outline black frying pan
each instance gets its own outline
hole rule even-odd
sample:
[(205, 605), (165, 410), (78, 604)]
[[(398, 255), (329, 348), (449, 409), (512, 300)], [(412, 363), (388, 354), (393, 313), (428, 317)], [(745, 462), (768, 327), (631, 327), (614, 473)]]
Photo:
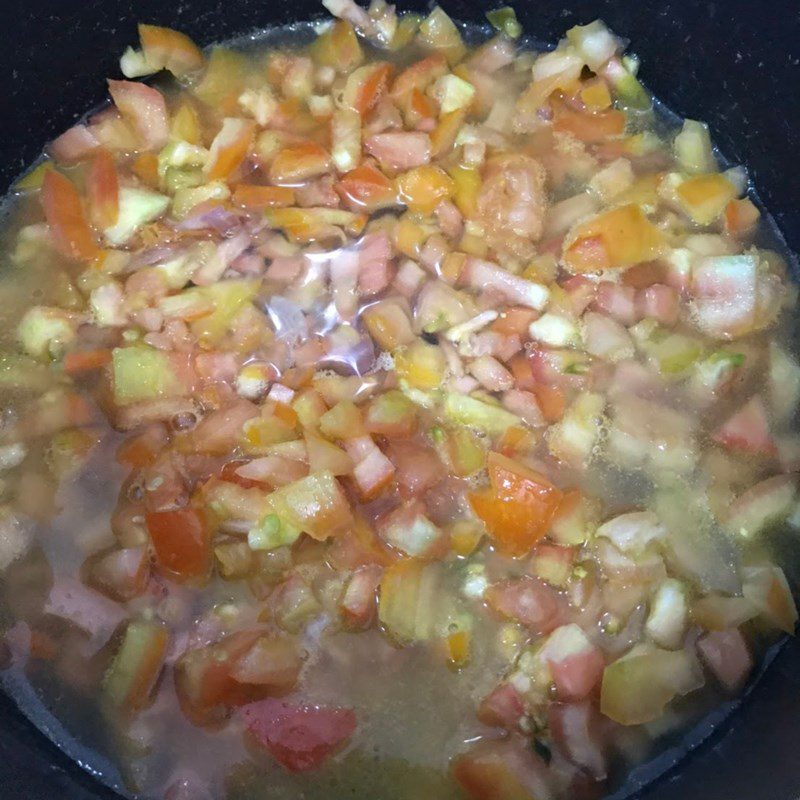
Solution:
[[(734, 162), (745, 163), (765, 205), (772, 212), (792, 251), (800, 251), (800, 1), (724, 0), (520, 0), (514, 4), (525, 29), (539, 39), (555, 41), (568, 27), (601, 16), (616, 33), (630, 38), (643, 63), (642, 77), (654, 94), (679, 114), (707, 121), (722, 152)], [(137, 20), (180, 28), (202, 45), (275, 24), (322, 15), (317, 0), (178, 0), (172, 4), (154, 0), (28, 0), (6, 3), (0, 13), (0, 75), (6, 84), (0, 95), (0, 192), (38, 155), (44, 143), (105, 97), (104, 76), (118, 76), (117, 58), (125, 46), (135, 42)], [(618, 795), (648, 800), (796, 800), (800, 795), (800, 645), (793, 641), (782, 647), (743, 703), (731, 709), (709, 737), (705, 726), (635, 776)], [(118, 797), (73, 763), (25, 720), (7, 698), (0, 694), (0, 798), (11, 800), (112, 800)], [(441, 0), (448, 13), (459, 19), (482, 22), (484, 10), (498, 3)], [(400, 2), (400, 7), (424, 8), (421, 1)], [(697, 746), (684, 757), (688, 745)]]

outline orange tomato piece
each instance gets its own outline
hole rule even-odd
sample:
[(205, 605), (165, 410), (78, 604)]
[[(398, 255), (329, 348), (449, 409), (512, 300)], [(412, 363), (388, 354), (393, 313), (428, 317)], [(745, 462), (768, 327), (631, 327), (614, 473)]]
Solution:
[(50, 171), (45, 176), (43, 181), (41, 199), (46, 219), (49, 226), (55, 247), (65, 257), (78, 261), (92, 261), (99, 253), (99, 249), (85, 216), (78, 191), (69, 179), (55, 171)]
[(407, 122), (415, 124), (424, 119), (435, 119), (437, 116), (437, 107), (431, 98), (424, 94), (419, 89), (414, 88), (411, 93), (408, 104), (407, 117)]
[(703, 225), (709, 224), (716, 220), (725, 210), (730, 201), (736, 199), (737, 189), (724, 175), (716, 173), (697, 175), (686, 179), (677, 187), (676, 194), (682, 206), (694, 222)]
[(234, 189), (232, 199), (234, 205), (245, 208), (253, 209), (287, 207), (295, 204), (295, 193), (293, 188), (244, 184), (237, 184)]
[(172, 510), (146, 513), (145, 520), (155, 551), (157, 563), (167, 574), (178, 580), (187, 580), (207, 576), (211, 563), (210, 533), (202, 512), (191, 507)]
[(741, 199), (734, 199), (729, 202), (725, 208), (724, 217), (725, 231), (732, 236), (740, 236), (751, 232), (757, 223), (760, 216), (760, 211), (748, 197)]
[(662, 252), (665, 242), (663, 233), (649, 221), (639, 205), (633, 202), (602, 213), (577, 226), (569, 240), (565, 241), (564, 260), (566, 267), (573, 273), (595, 272), (600, 269), (626, 267), (656, 258)]
[(352, 24), (345, 20), (336, 20), (332, 26), (318, 36), (310, 48), (310, 52), (317, 63), (333, 67), (342, 74), (347, 74), (363, 62), (363, 52)]
[(225, 179), (233, 173), (241, 164), (248, 153), (255, 130), (255, 122), (248, 120), (233, 118), (226, 118), (211, 145), (207, 173), (209, 180), (218, 180)]
[(136, 157), (133, 163), (132, 168), (133, 173), (144, 183), (153, 189), (159, 187), (158, 159), (157, 155), (153, 153), (142, 153)]
[(92, 158), (87, 175), (86, 185), (90, 214), (95, 224), (102, 229), (113, 226), (117, 221), (119, 213), (119, 180), (114, 160), (111, 154), (105, 149), (99, 149)]
[(165, 96), (153, 87), (134, 81), (108, 80), (109, 92), (116, 107), (122, 117), (135, 131), (143, 149), (148, 150), (160, 149), (167, 143), (169, 136), (169, 124)]
[(430, 215), (442, 199), (451, 197), (455, 189), (454, 181), (441, 168), (431, 165), (423, 165), (400, 175), (397, 180), (398, 195), (401, 202), (405, 203), (411, 211)]
[(534, 310), (526, 307), (516, 306), (505, 310), (490, 326), (491, 330), (505, 336), (518, 335), (523, 336), (527, 336), (530, 324), (540, 315)]
[(343, 93), (343, 106), (356, 111), (363, 117), (374, 107), (385, 93), (392, 70), (392, 66), (384, 61), (360, 67), (349, 75)]
[(470, 493), (469, 499), (474, 511), (485, 523), (489, 533), (503, 550), (515, 556), (524, 555), (546, 534), (551, 520), (563, 498), (563, 493), (542, 475), (499, 453), (489, 453), (488, 463), (490, 479), (490, 487), (481, 491)]
[(437, 53), (427, 57), (411, 65), (398, 75), (391, 86), (390, 95), (394, 100), (401, 100), (411, 94), (415, 89), (421, 92), (435, 80), (448, 72), (448, 66), (446, 58), (441, 54)]
[(127, 439), (117, 449), (116, 458), (117, 462), (135, 469), (147, 467), (153, 464), (166, 443), (166, 432), (161, 428), (149, 428), (142, 433)]
[(371, 213), (377, 210), (395, 205), (397, 201), (397, 194), (393, 183), (379, 170), (368, 162), (343, 175), (334, 188), (349, 207), (356, 211), (363, 211)]
[(441, 156), (450, 151), (463, 124), (468, 112), (468, 108), (461, 108), (450, 112), (446, 113), (441, 116), (435, 129), (430, 133), (431, 143), (431, 158), (436, 158)]
[(202, 53), (195, 43), (187, 36), (180, 32), (169, 28), (144, 24), (139, 24), (138, 29), (139, 35), (146, 61), (151, 65), (160, 69), (166, 69), (179, 77), (200, 69), (204, 64), (204, 59)]
[(312, 140), (284, 147), (274, 158), (269, 170), (269, 176), (271, 181), (278, 184), (285, 183), (292, 184), (301, 182), (323, 174), (329, 171), (331, 167), (331, 157), (327, 150)]
[(535, 384), (532, 388), (543, 415), (548, 423), (554, 423), (560, 421), (563, 416), (566, 409), (566, 398), (564, 392), (560, 387), (541, 384)]
[(577, 111), (566, 106), (562, 101), (551, 101), (553, 112), (553, 128), (557, 131), (571, 134), (581, 141), (588, 143), (598, 143), (610, 138), (622, 136), (624, 132), (626, 123), (626, 116), (624, 112), (614, 109), (609, 109), (593, 113), (588, 113)]
[(111, 350), (106, 348), (98, 348), (98, 349), (82, 351), (73, 351), (69, 352), (64, 356), (63, 363), (64, 372), (69, 375), (75, 375), (95, 370), (103, 367), (111, 362)]
[(584, 83), (583, 87), (580, 91), (580, 98), (587, 107), (594, 110), (603, 110), (609, 108), (612, 102), (611, 94), (605, 81), (599, 78), (594, 78)]

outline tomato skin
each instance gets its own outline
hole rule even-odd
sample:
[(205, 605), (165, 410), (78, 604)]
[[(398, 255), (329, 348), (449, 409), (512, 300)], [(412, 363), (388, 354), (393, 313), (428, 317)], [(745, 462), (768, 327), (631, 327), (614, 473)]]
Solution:
[(552, 797), (551, 779), (546, 764), (533, 752), (528, 743), (518, 736), (513, 736), (507, 739), (483, 741), (452, 761), (452, 775), (471, 800), (532, 800)]
[(85, 216), (77, 189), (69, 179), (52, 169), (45, 175), (42, 187), (41, 201), (56, 249), (64, 256), (75, 261), (92, 261), (99, 253), (99, 249)]
[(502, 549), (513, 555), (525, 555), (546, 532), (564, 494), (542, 476), (521, 464), (498, 453), (490, 453), (489, 458), (490, 488), (469, 494), (469, 500), (475, 513), (483, 520), (492, 536)]
[(234, 633), (214, 645), (186, 651), (175, 665), (175, 685), (182, 712), (194, 724), (200, 726), (220, 723), (227, 717), (232, 707), (243, 705), (264, 696), (265, 688), (242, 684), (232, 677), (232, 673), (241, 659), (252, 649), (260, 635), (259, 631), (248, 630)]
[(164, 146), (169, 138), (169, 123), (165, 98), (158, 90), (145, 84), (132, 81), (108, 80), (108, 86), (113, 102), (123, 119), (133, 127), (144, 150), (156, 150)]
[(343, 746), (356, 729), (356, 717), (352, 710), (344, 708), (329, 708), (307, 705), (295, 705), (271, 698), (245, 707), (243, 711), (250, 732), (258, 744), (265, 749), (283, 766), (291, 772), (301, 772), (317, 768), (331, 755)]
[(334, 187), (345, 203), (354, 211), (371, 213), (380, 209), (396, 205), (397, 201), (397, 193), (393, 184), (380, 170), (368, 163), (363, 163), (341, 177)]
[(188, 580), (206, 576), (210, 570), (211, 562), (210, 533), (203, 512), (192, 507), (171, 510), (152, 512), (145, 515), (145, 520), (155, 551), (158, 565), (169, 575), (178, 580)]
[(528, 626), (539, 633), (547, 633), (559, 626), (562, 616), (562, 609), (558, 596), (552, 588), (534, 578), (524, 577), (504, 581), (494, 584), (487, 589), (485, 597), (490, 608), (502, 616)]
[(567, 700), (578, 700), (588, 697), (600, 683), (605, 665), (605, 659), (601, 651), (594, 646), (579, 653), (573, 654), (558, 662), (551, 661), (550, 666), (553, 674), (553, 678), (559, 698)]
[(88, 203), (92, 218), (96, 225), (101, 228), (107, 228), (113, 226), (117, 221), (119, 213), (119, 180), (114, 160), (110, 153), (104, 149), (99, 149), (94, 156), (90, 164), (87, 176), (87, 185)]

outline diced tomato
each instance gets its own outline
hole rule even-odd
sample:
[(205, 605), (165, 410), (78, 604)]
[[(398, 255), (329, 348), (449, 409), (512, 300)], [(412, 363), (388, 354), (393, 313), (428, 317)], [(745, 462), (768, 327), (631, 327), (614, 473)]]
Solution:
[(338, 569), (353, 569), (370, 564), (384, 566), (389, 564), (392, 559), (387, 547), (381, 541), (370, 524), (361, 516), (356, 515), (354, 524), (346, 531), (334, 539), (330, 551), (331, 563)]
[(104, 595), (88, 587), (80, 581), (73, 578), (60, 576), (53, 583), (44, 605), (44, 613), (60, 617), (88, 633), (96, 640), (98, 645), (103, 645), (127, 616), (124, 608)]
[(91, 261), (98, 255), (99, 249), (85, 217), (77, 190), (70, 180), (59, 173), (51, 170), (45, 175), (42, 187), (41, 200), (54, 243), (59, 252), (66, 257), (78, 261)]
[[(573, 637), (559, 636), (562, 630), (573, 628), (579, 632), (577, 626), (571, 625), (556, 631), (545, 646), (544, 657), (550, 667), (559, 698), (565, 700), (581, 700), (590, 696), (600, 682), (606, 663), (602, 651), (594, 645), (584, 636)], [(555, 638), (560, 638), (561, 646), (556, 645)]]
[(754, 326), (759, 303), (759, 279), (757, 259), (751, 255), (708, 257), (693, 266), (691, 274), (691, 291), (694, 301), (695, 321), (703, 332), (713, 337), (727, 339), (749, 332)]
[(209, 180), (225, 180), (240, 166), (247, 154), (255, 131), (255, 123), (250, 120), (231, 118), (226, 118), (211, 145), (208, 164), (206, 170)]
[(105, 366), (111, 362), (111, 350), (104, 348), (98, 348), (91, 350), (77, 350), (68, 352), (64, 357), (63, 362), (64, 372), (69, 375), (77, 375), (99, 369)]
[(613, 265), (602, 237), (598, 235), (580, 237), (570, 246), (571, 260), (576, 263), (581, 265), (581, 272), (592, 272), (605, 270)]
[(331, 157), (327, 150), (317, 143), (312, 141), (306, 141), (284, 147), (274, 158), (269, 169), (270, 180), (278, 184), (295, 184), (324, 174), (331, 169)]
[(156, 69), (167, 69), (179, 78), (187, 74), (202, 68), (204, 61), (202, 53), (192, 40), (184, 34), (169, 28), (143, 24), (138, 24), (138, 31), (146, 62)]
[(249, 401), (242, 399), (209, 414), (201, 421), (191, 433), (192, 442), (196, 451), (219, 455), (226, 455), (237, 443), (242, 433), (242, 429), (246, 421), (258, 416), (259, 412), (258, 407)]
[(391, 282), (394, 272), (390, 260), (392, 255), (390, 242), (385, 232), (367, 234), (362, 238), (358, 245), (358, 290), (361, 295), (371, 296), (381, 293)]
[(666, 326), (672, 326), (677, 322), (679, 310), (679, 299), (677, 291), (672, 287), (661, 284), (655, 284), (643, 289), (639, 290), (636, 295), (637, 316), (654, 319)]
[(57, 161), (64, 164), (70, 164), (79, 162), (89, 158), (94, 151), (99, 147), (99, 142), (87, 125), (79, 123), (66, 131), (54, 140), (47, 148), (51, 156)]
[(234, 483), (245, 489), (257, 488), (265, 486), (262, 482), (244, 477), (238, 474), (238, 469), (251, 462), (244, 459), (235, 459), (225, 463), (220, 473), (220, 479), (227, 482)]
[(438, 53), (434, 54), (412, 64), (397, 76), (390, 89), (390, 94), (393, 99), (400, 101), (407, 97), (414, 90), (423, 91), (434, 81), (448, 72), (448, 66), (445, 57)]
[(697, 647), (699, 655), (711, 670), (725, 690), (732, 693), (740, 689), (744, 684), (753, 668), (753, 659), (748, 645), (739, 628), (722, 631), (710, 631), (698, 640)]
[(427, 134), (420, 132), (386, 132), (371, 136), (365, 142), (365, 149), (385, 168), (397, 171), (409, 170), (429, 163), (431, 156), (431, 145), (430, 138)]
[(597, 283), (581, 275), (577, 275), (570, 278), (563, 283), (562, 287), (567, 294), (571, 310), (576, 317), (581, 315), (586, 309), (595, 299), (598, 287)]
[(752, 398), (741, 408), (737, 411), (714, 432), (713, 439), (728, 449), (769, 455), (775, 453), (775, 444), (771, 433), (766, 407), (761, 397), (757, 395)]
[(353, 710), (342, 708), (330, 708), (308, 705), (296, 705), (270, 698), (266, 700), (246, 706), (242, 712), (250, 733), (258, 744), (266, 750), (283, 766), (291, 772), (307, 771), (318, 767), (328, 758), (343, 747), (356, 730), (356, 718)]
[(456, 757), (452, 763), (453, 777), (472, 800), (547, 800), (553, 797), (553, 788), (547, 766), (522, 737), (515, 736), (504, 740), (482, 741), (466, 753)]
[(505, 728), (510, 731), (520, 730), (520, 723), (525, 715), (525, 708), (519, 693), (512, 684), (505, 682), (495, 687), (481, 702), (477, 712), (479, 720), (487, 725)]
[(381, 538), (390, 545), (406, 555), (414, 558), (429, 559), (441, 554), (446, 549), (447, 541), (444, 532), (427, 517), (425, 505), (420, 500), (413, 500), (405, 503), (380, 519), (377, 526)]
[(183, 713), (195, 725), (218, 724), (226, 718), (231, 709), (264, 697), (270, 690), (269, 686), (244, 684), (232, 678), (232, 672), (238, 663), (254, 646), (261, 635), (260, 631), (247, 630), (231, 634), (215, 644), (186, 651), (175, 664), (175, 687)]
[(122, 116), (135, 130), (144, 150), (158, 150), (167, 143), (169, 136), (169, 124), (165, 99), (157, 89), (142, 83), (127, 81), (108, 80), (108, 85), (112, 100)]
[(377, 608), (377, 591), (383, 572), (383, 568), (373, 564), (368, 564), (357, 569), (349, 579), (340, 603), (340, 611), (345, 621), (350, 627), (362, 629), (369, 627), (375, 619)]
[(83, 570), (88, 583), (116, 600), (124, 602), (136, 597), (144, 591), (150, 572), (150, 561), (145, 547), (133, 547), (112, 550), (92, 558), (85, 564)]
[(250, 209), (274, 208), (289, 207), (295, 203), (295, 191), (289, 187), (266, 186), (246, 184), (238, 184), (233, 188), (232, 201), (235, 205)]
[(523, 555), (544, 535), (561, 500), (562, 492), (539, 474), (497, 453), (490, 453), (488, 460), (491, 488), (469, 494), (469, 500), (475, 512), (485, 523), (489, 532), (501, 548), (515, 555)]
[(571, 134), (581, 141), (588, 143), (594, 143), (601, 142), (607, 139), (620, 136), (624, 131), (626, 123), (626, 116), (624, 112), (612, 109), (591, 113), (580, 112), (570, 108), (561, 101), (551, 101), (553, 112), (553, 128), (557, 131)]
[(639, 320), (636, 304), (636, 291), (631, 287), (602, 280), (597, 286), (595, 302), (595, 307), (626, 326), (630, 326)]
[(657, 261), (647, 261), (631, 266), (622, 273), (621, 279), (623, 283), (636, 289), (645, 289), (655, 284), (663, 284), (667, 282), (668, 270), (666, 263)]
[(151, 188), (155, 189), (159, 188), (160, 178), (158, 172), (158, 156), (154, 153), (140, 153), (135, 159), (131, 167), (132, 171), (143, 183)]
[(731, 200), (726, 206), (724, 214), (724, 223), (726, 232), (735, 237), (745, 237), (754, 230), (760, 217), (760, 211), (749, 198)]
[(369, 436), (345, 442), (346, 449), (356, 465), (352, 473), (364, 501), (373, 499), (390, 484), (394, 477), (395, 468), (392, 463), (375, 444)]
[(152, 425), (140, 433), (127, 439), (119, 446), (116, 456), (117, 461), (130, 467), (136, 469), (147, 467), (154, 463), (159, 453), (168, 440), (166, 429), (160, 425)]
[(603, 739), (603, 725), (600, 713), (589, 701), (581, 703), (552, 703), (548, 710), (548, 721), (554, 744), (567, 760), (586, 771), (597, 780), (605, 779), (608, 770), (606, 750), (607, 746)]
[(167, 574), (180, 580), (186, 580), (203, 577), (208, 574), (211, 563), (210, 532), (202, 511), (190, 507), (180, 509), (154, 512), (146, 514), (145, 520), (155, 551), (158, 564)]
[(551, 587), (533, 578), (525, 577), (518, 579), (513, 579), (494, 584), (487, 589), (485, 597), (490, 607), (503, 617), (516, 621), (531, 628), (538, 633), (547, 633), (557, 628), (562, 618), (562, 608), (557, 594)]
[(305, 656), (296, 640), (287, 636), (261, 635), (246, 653), (237, 659), (230, 672), (231, 678), (239, 683), (262, 687), (277, 694), (281, 694), (291, 690), (297, 682)]
[(96, 152), (91, 161), (87, 176), (87, 193), (90, 212), (93, 220), (99, 228), (105, 228), (113, 226), (117, 221), (119, 213), (119, 180), (114, 159), (106, 149), (101, 149)]
[(343, 106), (358, 112), (363, 118), (375, 106), (385, 93), (392, 70), (392, 66), (385, 62), (378, 62), (357, 68), (348, 76), (343, 93)]
[(371, 164), (364, 163), (342, 176), (335, 185), (335, 189), (345, 203), (354, 211), (372, 213), (383, 208), (391, 207), (397, 203), (397, 193), (393, 183), (379, 170)]
[(514, 376), (516, 386), (519, 390), (530, 391), (535, 387), (536, 383), (532, 372), (531, 363), (526, 352), (515, 354), (508, 362), (508, 367)]
[(417, 497), (423, 494), (443, 477), (444, 467), (435, 450), (425, 445), (406, 440), (394, 440), (390, 444), (387, 452), (389, 459), (394, 465), (396, 472), (396, 479), (402, 494), (406, 497)]

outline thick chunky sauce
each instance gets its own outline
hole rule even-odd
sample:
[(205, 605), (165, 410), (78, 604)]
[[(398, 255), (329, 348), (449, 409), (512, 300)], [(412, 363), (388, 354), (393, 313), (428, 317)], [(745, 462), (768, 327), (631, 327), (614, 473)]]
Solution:
[(121, 68), (132, 78), (166, 68), (153, 85), (111, 83), (113, 104), (57, 139), (10, 199), (1, 242), (0, 396), (3, 404), (0, 546), (3, 682), (28, 714), (80, 762), (131, 795), (182, 798), (589, 798), (615, 786), (660, 743), (742, 688), (764, 647), (794, 627), (797, 613), (775, 551), (775, 534), (800, 524), (795, 479), (800, 453), (794, 418), (800, 374), (789, 340), (796, 295), (739, 167), (723, 171), (703, 125), (657, 112), (615, 39), (598, 23), (572, 30), (554, 53), (540, 56), (515, 44), (516, 20), (506, 11), (492, 17), (501, 34), (468, 47), (441, 9), (422, 21), (374, 3), (369, 15), (344, 1), (330, 7), (348, 22), (273, 32), (203, 54), (174, 32), (143, 26), (141, 51), (126, 51)]

